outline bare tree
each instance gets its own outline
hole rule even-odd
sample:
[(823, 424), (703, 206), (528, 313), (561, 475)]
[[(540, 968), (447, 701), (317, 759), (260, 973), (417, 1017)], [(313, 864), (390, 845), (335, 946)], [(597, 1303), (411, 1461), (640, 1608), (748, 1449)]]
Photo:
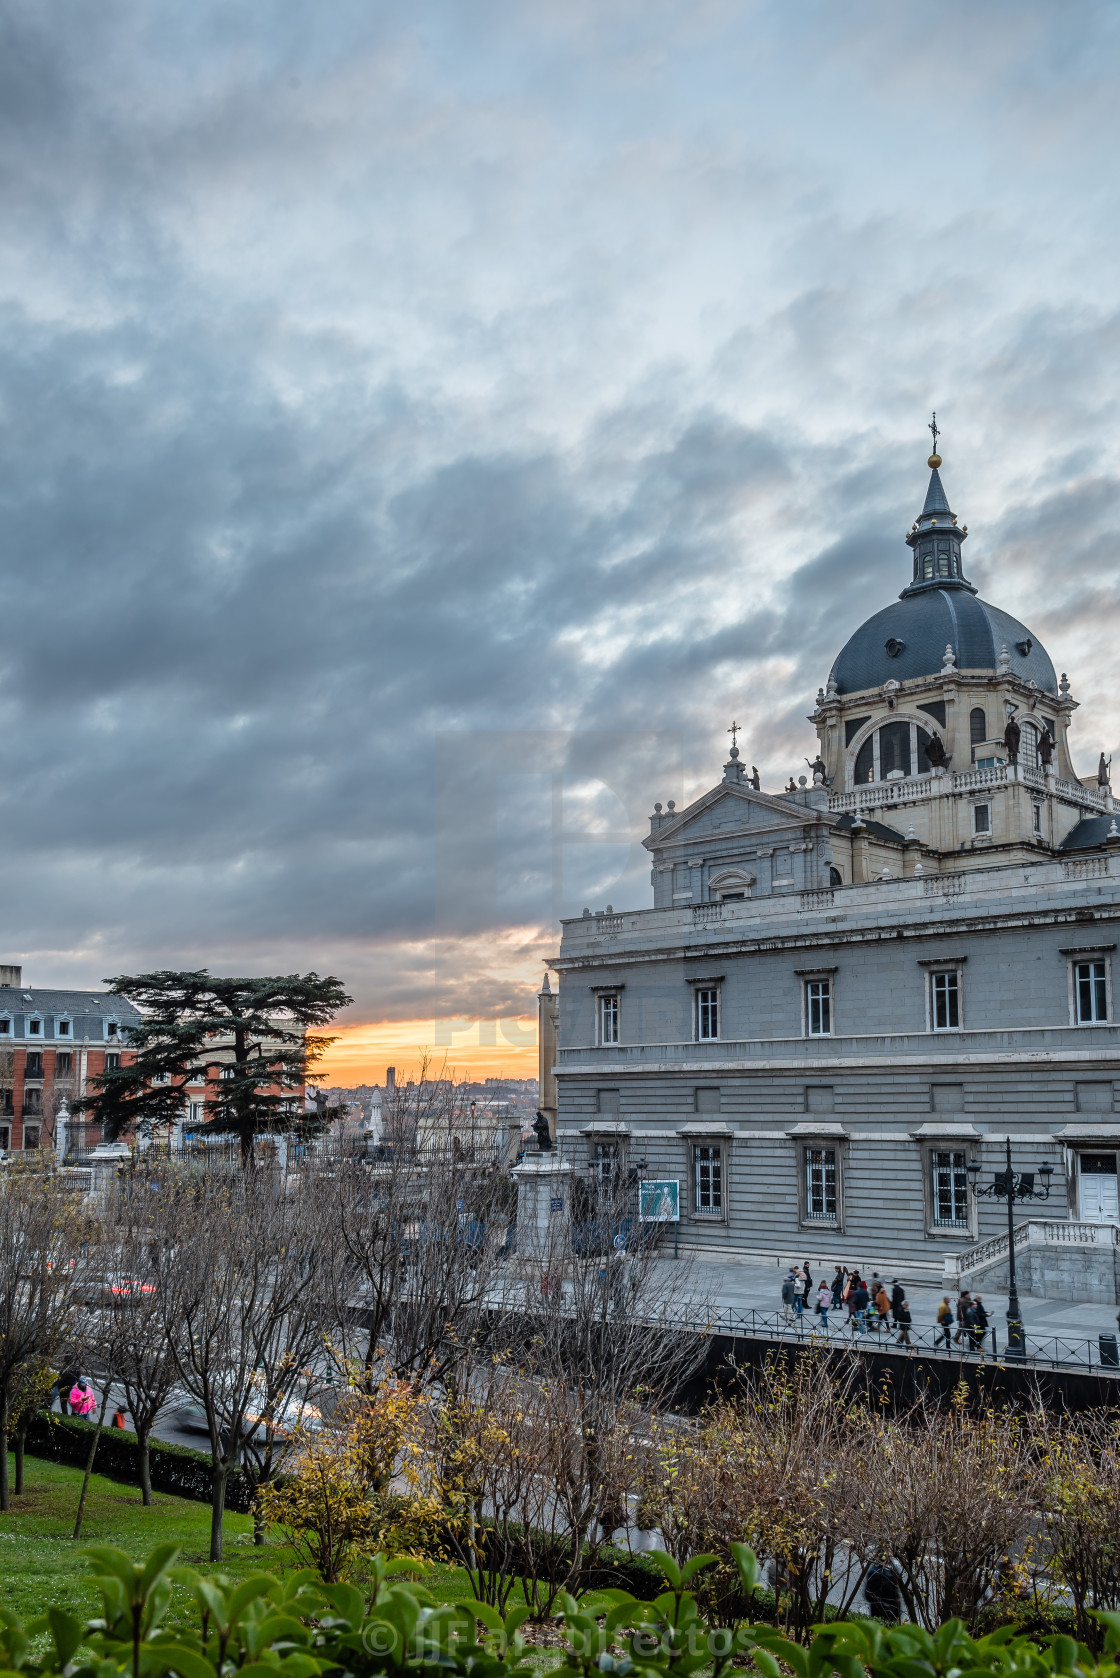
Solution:
[(799, 1638), (824, 1619), (829, 1600), (841, 1613), (851, 1609), (878, 1549), (878, 1533), (868, 1533), (859, 1517), (867, 1451), (874, 1448), (875, 1420), (865, 1401), (865, 1383), (855, 1355), (822, 1352), (790, 1358), (780, 1354), (744, 1381), (739, 1392), (712, 1405), (694, 1422), (659, 1417), (651, 1431), (653, 1446), (643, 1472), (643, 1519), (659, 1526), (668, 1549), (681, 1561), (700, 1551), (716, 1554), (718, 1564), (698, 1584), (712, 1609), (728, 1617), (747, 1610), (731, 1545), (744, 1542), (771, 1561), (786, 1629)]
[(287, 1320), (301, 1309), (301, 1294), (307, 1284), (298, 1197), (284, 1194), (268, 1174), (253, 1172), (230, 1178), (188, 1177), (171, 1187), (170, 1230), (156, 1257), (159, 1297), (163, 1300), (169, 1349), (182, 1382), (204, 1411), (214, 1464), (210, 1559), (221, 1560), (225, 1498), (229, 1476), (240, 1464), (250, 1432), (257, 1426), (261, 1394), (259, 1363), (265, 1348), (283, 1341)]
[(424, 1085), (406, 1086), (390, 1115), (382, 1146), (363, 1155), (339, 1149), (328, 1166), (334, 1199), (329, 1213), (345, 1263), (336, 1273), (340, 1294), (335, 1307), (340, 1359), (359, 1369), (365, 1389), (373, 1391), (384, 1369), (416, 1383), (442, 1380), (459, 1361), (502, 1291), (515, 1196), (504, 1162), (495, 1156), (494, 1136), (485, 1124), (473, 1129), (454, 1085), (430, 1079)]
[(74, 1195), (54, 1179), (18, 1164), (0, 1171), (0, 1445), (0, 1510), (11, 1508), (6, 1444), (13, 1409), (35, 1368), (52, 1359), (76, 1334), (86, 1282), (87, 1254), (97, 1232), (84, 1220)]
[(551, 1225), (544, 1232), (517, 1230), (521, 1292), (516, 1311), (510, 1298), (501, 1318), (513, 1361), (534, 1378), (547, 1497), (536, 1505), (545, 1545), (527, 1568), (526, 1592), (539, 1612), (548, 1612), (559, 1590), (581, 1590), (614, 1531), (629, 1524), (629, 1503), (638, 1483), (637, 1437), (644, 1432), (653, 1409), (670, 1403), (707, 1357), (709, 1310), (689, 1261), (664, 1259), (636, 1221), (635, 1185), (618, 1172), (590, 1177), (581, 1198), (579, 1223), (572, 1229)]
[(1120, 1427), (1113, 1411), (1087, 1413), (1059, 1420), (1041, 1412), (1033, 1419), (1034, 1455), (1039, 1465), (1038, 1509), (1041, 1520), (1042, 1556), (1055, 1580), (1068, 1591), (1074, 1607), (1078, 1637), (1098, 1652), (1103, 1646), (1105, 1628), (1094, 1614), (1120, 1610)]
[(1037, 1468), (1028, 1426), (1021, 1411), (971, 1410), (962, 1395), (942, 1411), (926, 1400), (904, 1416), (884, 1420), (864, 1453), (864, 1487), (860, 1508), (863, 1529), (884, 1562), (892, 1562), (908, 1616), (931, 1631), (955, 1616), (974, 1627), (981, 1606), (999, 1591), (1008, 1569), (1034, 1528)]
[[(256, 1487), (271, 1484), (286, 1466), (298, 1431), (316, 1422), (319, 1407), (332, 1396), (329, 1337), (338, 1324), (333, 1312), (340, 1294), (339, 1277), (346, 1267), (332, 1220), (334, 1201), (330, 1174), (309, 1166), (287, 1185), (283, 1216), (271, 1230), (274, 1283), (285, 1309), (261, 1312), (252, 1337), (256, 1371), (253, 1406), (243, 1444), (243, 1460)], [(264, 1526), (256, 1502), (254, 1506), (254, 1543), (264, 1544)]]
[(175, 1198), (168, 1185), (169, 1169), (157, 1180), (146, 1173), (136, 1173), (129, 1179), (124, 1217), (113, 1232), (114, 1268), (106, 1283), (101, 1306), (106, 1340), (105, 1363), (122, 1389), (137, 1437), (139, 1478), (143, 1504), (151, 1506), (150, 1443), (154, 1426), (168, 1409), (180, 1374), (171, 1348), (181, 1337), (183, 1324), (173, 1316), (181, 1295), (161, 1293), (158, 1253), (168, 1234), (162, 1209)]

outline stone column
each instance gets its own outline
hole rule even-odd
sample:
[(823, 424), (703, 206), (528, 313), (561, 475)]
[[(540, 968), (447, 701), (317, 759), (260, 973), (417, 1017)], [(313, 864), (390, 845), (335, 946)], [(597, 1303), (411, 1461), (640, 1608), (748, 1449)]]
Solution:
[(548, 1120), (550, 1138), (554, 1146), (556, 1141), (558, 1104), (555, 1068), (557, 1058), (559, 1031), (559, 998), (551, 989), (547, 970), (541, 990), (538, 994), (538, 1109)]

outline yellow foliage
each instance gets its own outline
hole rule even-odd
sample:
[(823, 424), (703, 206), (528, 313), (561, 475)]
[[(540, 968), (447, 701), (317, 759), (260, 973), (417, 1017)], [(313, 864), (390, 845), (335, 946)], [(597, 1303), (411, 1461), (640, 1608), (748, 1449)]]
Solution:
[(423, 1398), (405, 1383), (387, 1382), (372, 1395), (349, 1388), (326, 1426), (298, 1430), (294, 1456), (285, 1479), (259, 1489), (256, 1500), (264, 1521), (279, 1526), (299, 1556), (329, 1583), (344, 1577), (358, 1558), (379, 1552), (433, 1557), (439, 1549), (440, 1504), (424, 1488), (424, 1456), (419, 1437)]

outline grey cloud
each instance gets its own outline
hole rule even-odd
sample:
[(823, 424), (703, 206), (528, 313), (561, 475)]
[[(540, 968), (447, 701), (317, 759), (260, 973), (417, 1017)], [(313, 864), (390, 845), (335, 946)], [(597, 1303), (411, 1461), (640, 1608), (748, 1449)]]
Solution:
[[(353, 983), (363, 1014), (517, 1013), (559, 907), (578, 910), (583, 889), (644, 903), (649, 862), (638, 844), (652, 799), (691, 796), (719, 776), (732, 715), (748, 727), (743, 752), (778, 786), (813, 748), (805, 713), (843, 640), (907, 580), (902, 534), (921, 504), (927, 404), (953, 429), (946, 475), (985, 594), (1028, 620), (1056, 657), (1084, 656), (1088, 738), (1120, 732), (1110, 681), (1115, 461), (1114, 219), (1089, 128), (1116, 67), (1099, 6), (1082, 20), (1101, 47), (1088, 58), (1046, 6), (943, 7), (949, 45), (896, 7), (876, 3), (858, 25), (816, 6), (811, 41), (779, 5), (662, 7), (655, 34), (642, 7), (477, 5), (437, 5), (404, 21), (357, 6), (172, 9), (119, 3), (92, 13), (61, 3), (9, 7), (0, 28), (0, 205), (8, 237), (0, 268), (0, 501), (6, 632), (0, 648), (0, 786), (8, 864), (7, 945), (33, 955), (37, 976), (71, 980), (156, 961), (337, 969)], [(905, 88), (917, 51), (959, 61), (933, 164)], [(1047, 156), (1033, 190), (1011, 168), (1040, 74)], [(596, 785), (623, 810), (629, 840), (599, 844)], [(552, 785), (574, 825), (553, 850)], [(1010, 59), (1002, 26), (1023, 19)]]

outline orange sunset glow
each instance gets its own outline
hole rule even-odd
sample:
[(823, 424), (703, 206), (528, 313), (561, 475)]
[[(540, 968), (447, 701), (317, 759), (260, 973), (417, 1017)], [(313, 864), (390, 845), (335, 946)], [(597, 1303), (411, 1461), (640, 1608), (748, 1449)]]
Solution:
[(450, 1074), (477, 1081), (489, 1077), (531, 1078), (537, 1076), (537, 1021), (535, 1015), (499, 1020), (431, 1020), (371, 1022), (337, 1028), (336, 1040), (321, 1062), (325, 1085), (349, 1087), (364, 1083), (384, 1083), (386, 1065), (395, 1065), (399, 1081), (418, 1068), (425, 1053), (439, 1067), (445, 1062)]

